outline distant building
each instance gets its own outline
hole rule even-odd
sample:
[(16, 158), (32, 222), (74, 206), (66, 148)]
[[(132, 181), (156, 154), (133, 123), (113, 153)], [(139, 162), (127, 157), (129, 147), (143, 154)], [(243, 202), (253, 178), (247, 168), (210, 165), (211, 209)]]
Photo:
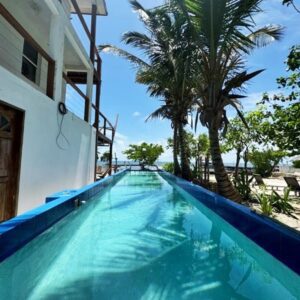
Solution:
[[(15, 215), (42, 204), (47, 195), (61, 190), (78, 188), (92, 182), (95, 178), (96, 155), (97, 145), (103, 144), (112, 145), (113, 127), (99, 111), (101, 76), (101, 60), (95, 48), (95, 36), (97, 15), (107, 15), (105, 0), (0, 0), (0, 221), (8, 219)], [(76, 15), (83, 36), (78, 36), (71, 22), (72, 13)], [(82, 43), (83, 39), (90, 41), (88, 54)], [(82, 13), (91, 15), (89, 25), (85, 22)], [(65, 114), (65, 104), (70, 111)]]

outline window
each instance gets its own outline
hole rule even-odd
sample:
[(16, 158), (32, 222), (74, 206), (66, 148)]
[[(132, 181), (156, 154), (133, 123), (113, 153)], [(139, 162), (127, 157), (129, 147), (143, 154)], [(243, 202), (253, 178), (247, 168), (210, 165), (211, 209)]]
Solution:
[(23, 51), (22, 66), (22, 74), (30, 80), (36, 83), (37, 72), (38, 62), (38, 54), (37, 50), (33, 47), (25, 40), (24, 43)]
[(0, 131), (7, 132), (7, 133), (11, 132), (11, 126), (9, 121), (3, 114), (2, 116), (0, 112)]

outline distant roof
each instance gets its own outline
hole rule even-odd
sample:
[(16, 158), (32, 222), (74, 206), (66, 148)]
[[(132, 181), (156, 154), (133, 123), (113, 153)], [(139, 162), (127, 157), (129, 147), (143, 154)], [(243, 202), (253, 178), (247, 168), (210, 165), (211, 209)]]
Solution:
[[(82, 14), (91, 14), (92, 6), (92, 4), (96, 4), (97, 6), (97, 14), (106, 16), (107, 14), (107, 10), (105, 0), (77, 0), (77, 2)], [(70, 0), (71, 7), (71, 11), (72, 13), (76, 13), (74, 8), (72, 5), (71, 1)]]

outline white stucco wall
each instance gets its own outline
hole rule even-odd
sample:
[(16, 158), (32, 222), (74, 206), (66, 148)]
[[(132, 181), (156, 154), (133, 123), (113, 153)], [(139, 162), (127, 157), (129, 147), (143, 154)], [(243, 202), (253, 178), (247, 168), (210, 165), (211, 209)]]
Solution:
[[(23, 52), (24, 38), (0, 15), (0, 64), (9, 70), (13, 73), (21, 77), (25, 80), (29, 81), (26, 77), (21, 74)], [(38, 60), (38, 65), (36, 77), (36, 83), (46, 94), (47, 80), (47, 76), (48, 64), (44, 58), (40, 54)]]
[(35, 87), (26, 81), (21, 79), (1, 66), (0, 67), (0, 76), (1, 80), (0, 91), (0, 101), (7, 103), (25, 111), (24, 132), (23, 139), (18, 206), (18, 214), (33, 208), (44, 203), (45, 197), (53, 193), (61, 190), (78, 188), (93, 181), (95, 153), (95, 129), (87, 123), (70, 113), (65, 116), (62, 128), (62, 133), (68, 138), (69, 146), (60, 135), (59, 143), (65, 150), (60, 149), (56, 142), (56, 139), (59, 132), (59, 123), (61, 116), (57, 111), (57, 101), (54, 101), (47, 97)]

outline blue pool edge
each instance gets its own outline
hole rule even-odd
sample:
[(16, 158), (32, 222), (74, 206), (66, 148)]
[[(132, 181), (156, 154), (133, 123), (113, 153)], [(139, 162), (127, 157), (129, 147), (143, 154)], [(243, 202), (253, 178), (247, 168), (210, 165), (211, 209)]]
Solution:
[(172, 182), (178, 186), (214, 212), (262, 248), (284, 264), (300, 276), (300, 259), (299, 255), (300, 251), (300, 234), (294, 230), (261, 214), (258, 214), (249, 208), (241, 204), (232, 201), (218, 194), (208, 190), (200, 186), (175, 176), (165, 171), (161, 171), (160, 174), (163, 178)]
[[(160, 169), (159, 173), (163, 178), (174, 183), (218, 215), (261, 247), (300, 276), (300, 261), (299, 257), (300, 249), (300, 234), (291, 229), (264, 216), (254, 212), (249, 208), (234, 202), (204, 188), (182, 179)], [(46, 204), (32, 210), (0, 224), (0, 262), (13, 254), (19, 249), (67, 215), (78, 208), (78, 205), (83, 201), (87, 201), (106, 187), (114, 184), (130, 170), (126, 169), (106, 178), (86, 186), (78, 190), (69, 190), (54, 194), (46, 198)]]

